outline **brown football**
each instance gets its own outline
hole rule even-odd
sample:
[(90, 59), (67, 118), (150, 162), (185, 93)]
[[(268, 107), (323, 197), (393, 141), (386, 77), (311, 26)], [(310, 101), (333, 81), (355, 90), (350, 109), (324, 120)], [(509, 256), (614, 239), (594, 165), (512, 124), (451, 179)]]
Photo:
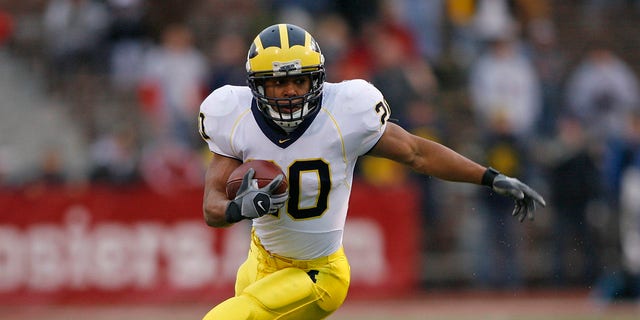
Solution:
[(231, 200), (234, 199), (241, 184), (245, 173), (251, 168), (255, 169), (254, 180), (257, 180), (259, 188), (267, 185), (276, 177), (280, 174), (285, 175), (283, 180), (273, 194), (277, 194), (286, 193), (288, 186), (288, 182), (286, 176), (280, 167), (273, 162), (264, 160), (252, 160), (242, 164), (231, 173), (227, 181), (226, 188), (226, 192), (227, 198)]

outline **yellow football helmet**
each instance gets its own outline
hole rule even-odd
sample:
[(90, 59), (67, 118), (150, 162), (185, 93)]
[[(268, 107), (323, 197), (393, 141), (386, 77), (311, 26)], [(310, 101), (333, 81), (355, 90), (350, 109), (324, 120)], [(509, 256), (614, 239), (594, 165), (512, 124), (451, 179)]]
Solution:
[[(297, 26), (289, 24), (277, 24), (266, 28), (257, 35), (248, 52), (246, 67), (248, 75), (248, 84), (251, 89), (258, 106), (264, 115), (285, 130), (289, 132), (296, 128), (303, 120), (318, 111), (325, 77), (324, 58), (316, 41), (307, 31)], [(279, 77), (298, 76), (310, 76), (311, 88), (309, 92), (300, 96), (276, 99), (265, 95), (264, 84), (266, 79)]]

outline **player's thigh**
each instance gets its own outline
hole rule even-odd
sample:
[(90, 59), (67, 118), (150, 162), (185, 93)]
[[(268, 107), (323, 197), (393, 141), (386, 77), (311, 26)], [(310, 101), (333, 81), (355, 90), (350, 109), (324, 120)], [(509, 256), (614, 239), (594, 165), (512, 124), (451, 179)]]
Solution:
[[(245, 319), (257, 320), (278, 319), (293, 319), (290, 315), (295, 312), (298, 319), (320, 319), (325, 317), (321, 314), (316, 314), (322, 310), (312, 304), (319, 299), (312, 281), (307, 273), (300, 269), (294, 268), (287, 268), (275, 272), (247, 286), (242, 292), (238, 292), (235, 297), (226, 300), (214, 308), (202, 320), (225, 319), (232, 319), (236, 320)], [(306, 309), (302, 314), (301, 309)]]
[(235, 295), (237, 296), (241, 294), (244, 290), (244, 289), (257, 280), (258, 274), (258, 262), (255, 256), (250, 254), (248, 257), (238, 269), (236, 274), (235, 289)]
[(345, 300), (348, 290), (350, 279), (350, 268), (345, 257), (317, 269), (305, 270), (294, 268), (286, 268), (278, 271), (252, 284), (245, 289), (242, 295), (248, 295), (256, 299), (268, 315), (277, 315), (277, 319), (323, 319), (339, 308)]
[(348, 264), (344, 265), (338, 264), (338, 268), (334, 266), (312, 270), (308, 273), (301, 269), (293, 268), (282, 269), (267, 276), (246, 287), (244, 291), (235, 297), (227, 300), (217, 306), (206, 315), (204, 320), (219, 319), (311, 319), (324, 319), (340, 307), (345, 299), (349, 284)]
[(289, 313), (293, 310), (299, 309), (308, 306), (322, 298), (310, 276), (304, 270), (296, 268), (286, 268), (277, 271), (267, 276), (247, 287), (241, 295), (248, 295), (254, 298), (263, 306), (267, 312), (282, 315)]
[(309, 271), (312, 281), (315, 281), (315, 286), (322, 298), (316, 304), (324, 310), (332, 312), (338, 309), (342, 304), (346, 298), (350, 282), (350, 267), (346, 257), (343, 257), (334, 261), (325, 267)]

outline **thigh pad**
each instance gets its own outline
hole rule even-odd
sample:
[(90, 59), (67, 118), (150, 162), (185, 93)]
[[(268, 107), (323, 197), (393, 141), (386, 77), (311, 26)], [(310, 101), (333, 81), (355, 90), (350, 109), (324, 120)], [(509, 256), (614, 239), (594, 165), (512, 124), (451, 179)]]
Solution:
[(296, 268), (286, 268), (273, 273), (266, 277), (248, 286), (243, 292), (249, 294), (259, 301), (266, 307), (276, 312), (294, 309), (319, 299), (310, 276), (303, 270)]

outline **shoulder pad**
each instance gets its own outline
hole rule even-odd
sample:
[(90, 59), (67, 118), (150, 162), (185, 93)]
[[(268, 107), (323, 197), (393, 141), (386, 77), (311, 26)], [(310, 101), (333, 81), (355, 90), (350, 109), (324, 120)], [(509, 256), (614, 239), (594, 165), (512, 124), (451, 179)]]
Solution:
[(381, 92), (374, 86), (370, 82), (360, 79), (355, 79), (353, 80), (344, 81), (345, 87), (344, 93), (346, 98), (354, 98), (372, 100), (381, 100), (382, 96)]
[(231, 138), (235, 125), (243, 116), (250, 115), (252, 96), (250, 89), (247, 87), (233, 86), (227, 85), (213, 91), (202, 103), (200, 109), (200, 116), (199, 123), (201, 136), (204, 138), (212, 152), (235, 158), (239, 158), (232, 145)]
[(383, 100), (383, 95), (377, 88), (367, 81), (359, 79), (349, 80), (332, 85), (330, 90), (332, 93), (327, 102), (336, 107), (331, 109), (335, 112), (350, 114), (358, 114), (366, 110), (370, 110), (377, 104)]
[[(213, 91), (201, 104), (200, 111), (204, 113), (208, 116), (215, 117), (228, 115), (238, 108), (241, 107), (240, 102), (242, 95), (251, 95), (250, 90), (246, 87), (232, 86), (228, 84)], [(250, 105), (245, 106), (250, 108)]]

